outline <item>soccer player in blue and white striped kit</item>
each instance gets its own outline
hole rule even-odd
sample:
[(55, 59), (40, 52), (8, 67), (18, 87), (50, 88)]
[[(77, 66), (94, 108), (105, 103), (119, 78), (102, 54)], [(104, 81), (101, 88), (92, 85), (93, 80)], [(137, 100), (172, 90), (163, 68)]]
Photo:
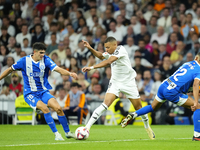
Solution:
[[(156, 96), (154, 100), (151, 105), (146, 106), (128, 115), (127, 116), (121, 123), (122, 128), (126, 127), (130, 120), (134, 119), (138, 116), (146, 114), (150, 112), (152, 112), (157, 109), (167, 100), (172, 102), (178, 105), (178, 106), (182, 106), (186, 108), (191, 109), (194, 111), (193, 117), (194, 127), (194, 134), (192, 140), (195, 141), (200, 141), (200, 104), (198, 103), (199, 97), (200, 74), (200, 53), (198, 53), (193, 61), (188, 62), (183, 64), (175, 73), (165, 80), (162, 83), (159, 88)], [(190, 89), (191, 85), (193, 88), (193, 92), (194, 100), (186, 94)]]
[(70, 76), (74, 78), (77, 78), (77, 74), (69, 72), (57, 66), (49, 57), (45, 55), (46, 46), (42, 43), (36, 43), (33, 45), (33, 49), (34, 53), (31, 55), (26, 56), (22, 58), (1, 74), (0, 79), (1, 80), (13, 71), (16, 70), (21, 70), (22, 72), (24, 83), (24, 89), (23, 93), (25, 101), (29, 104), (29, 106), (36, 110), (36, 108), (41, 110), (44, 114), (45, 119), (52, 131), (55, 135), (55, 140), (64, 140), (59, 132), (57, 131), (55, 123), (52, 117), (51, 116), (48, 106), (50, 107), (57, 112), (58, 117), (59, 121), (62, 125), (65, 132), (65, 136), (68, 138), (75, 138), (74, 134), (70, 131), (67, 120), (63, 112), (61, 107), (56, 100), (55, 97), (50, 94), (49, 91), (52, 88), (48, 82), (48, 75), (50, 70), (55, 71), (63, 75)]

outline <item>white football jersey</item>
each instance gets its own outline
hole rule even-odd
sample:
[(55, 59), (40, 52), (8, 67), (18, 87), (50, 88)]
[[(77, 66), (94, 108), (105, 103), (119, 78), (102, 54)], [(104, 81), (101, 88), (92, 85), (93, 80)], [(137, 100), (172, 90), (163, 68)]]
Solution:
[(111, 79), (112, 81), (121, 82), (128, 82), (132, 80), (136, 77), (136, 73), (134, 69), (132, 68), (127, 51), (126, 50), (122, 45), (121, 45), (117, 47), (113, 54), (109, 54), (108, 52), (104, 52), (103, 55), (106, 59), (107, 59), (112, 56), (114, 56), (118, 58), (118, 59), (111, 64), (111, 72), (112, 74)]

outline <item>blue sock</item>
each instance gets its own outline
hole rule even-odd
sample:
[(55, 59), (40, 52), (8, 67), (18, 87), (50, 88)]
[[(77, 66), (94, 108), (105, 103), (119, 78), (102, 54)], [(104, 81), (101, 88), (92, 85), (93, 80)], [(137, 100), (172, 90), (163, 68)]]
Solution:
[(50, 112), (45, 114), (44, 113), (44, 117), (46, 121), (46, 122), (49, 126), (53, 132), (57, 132), (56, 126), (54, 121), (52, 117), (51, 116)]
[(196, 109), (198, 110), (194, 111), (193, 118), (194, 127), (194, 131), (199, 132), (200, 134), (200, 109)]
[(148, 105), (136, 111), (137, 115), (140, 116), (146, 114), (150, 112), (153, 112), (153, 109), (151, 105)]
[(65, 115), (63, 116), (59, 116), (57, 115), (60, 123), (62, 124), (63, 128), (66, 133), (70, 131), (69, 128), (66, 116)]

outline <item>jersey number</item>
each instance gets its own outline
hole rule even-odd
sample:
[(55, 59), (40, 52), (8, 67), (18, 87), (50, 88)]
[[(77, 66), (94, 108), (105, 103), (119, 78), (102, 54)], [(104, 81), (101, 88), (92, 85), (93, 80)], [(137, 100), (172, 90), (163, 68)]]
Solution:
[(30, 95), (27, 96), (27, 97), (31, 102), (35, 103), (34, 96), (30, 94)]
[(178, 77), (177, 79), (178, 76), (182, 76), (186, 74), (187, 70), (188, 69), (182, 68), (184, 69), (180, 69), (179, 72), (181, 72), (174, 75), (174, 80), (177, 81), (178, 81)]

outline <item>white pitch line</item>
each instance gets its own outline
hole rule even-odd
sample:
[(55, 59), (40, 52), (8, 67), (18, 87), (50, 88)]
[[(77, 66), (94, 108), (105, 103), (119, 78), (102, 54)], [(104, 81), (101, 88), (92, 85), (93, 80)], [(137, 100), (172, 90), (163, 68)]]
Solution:
[[(66, 144), (70, 144), (85, 143), (95, 143), (99, 142), (97, 143), (102, 142), (100, 143), (109, 142), (121, 142), (134, 141), (147, 140), (151, 140), (149, 139), (127, 139), (123, 140), (117, 140), (101, 141), (85, 141), (87, 140), (80, 141), (80, 140), (77, 142), (64, 142), (58, 141), (58, 143), (43, 143), (27, 144), (21, 144), (5, 145), (0, 145), (0, 147), (12, 147), (25, 146), (29, 146), (44, 145), (55, 145)], [(192, 139), (190, 138), (172, 138), (175, 139), (182, 139), (180, 140), (185, 139)], [(168, 139), (159, 139), (162, 140), (170, 140)]]

